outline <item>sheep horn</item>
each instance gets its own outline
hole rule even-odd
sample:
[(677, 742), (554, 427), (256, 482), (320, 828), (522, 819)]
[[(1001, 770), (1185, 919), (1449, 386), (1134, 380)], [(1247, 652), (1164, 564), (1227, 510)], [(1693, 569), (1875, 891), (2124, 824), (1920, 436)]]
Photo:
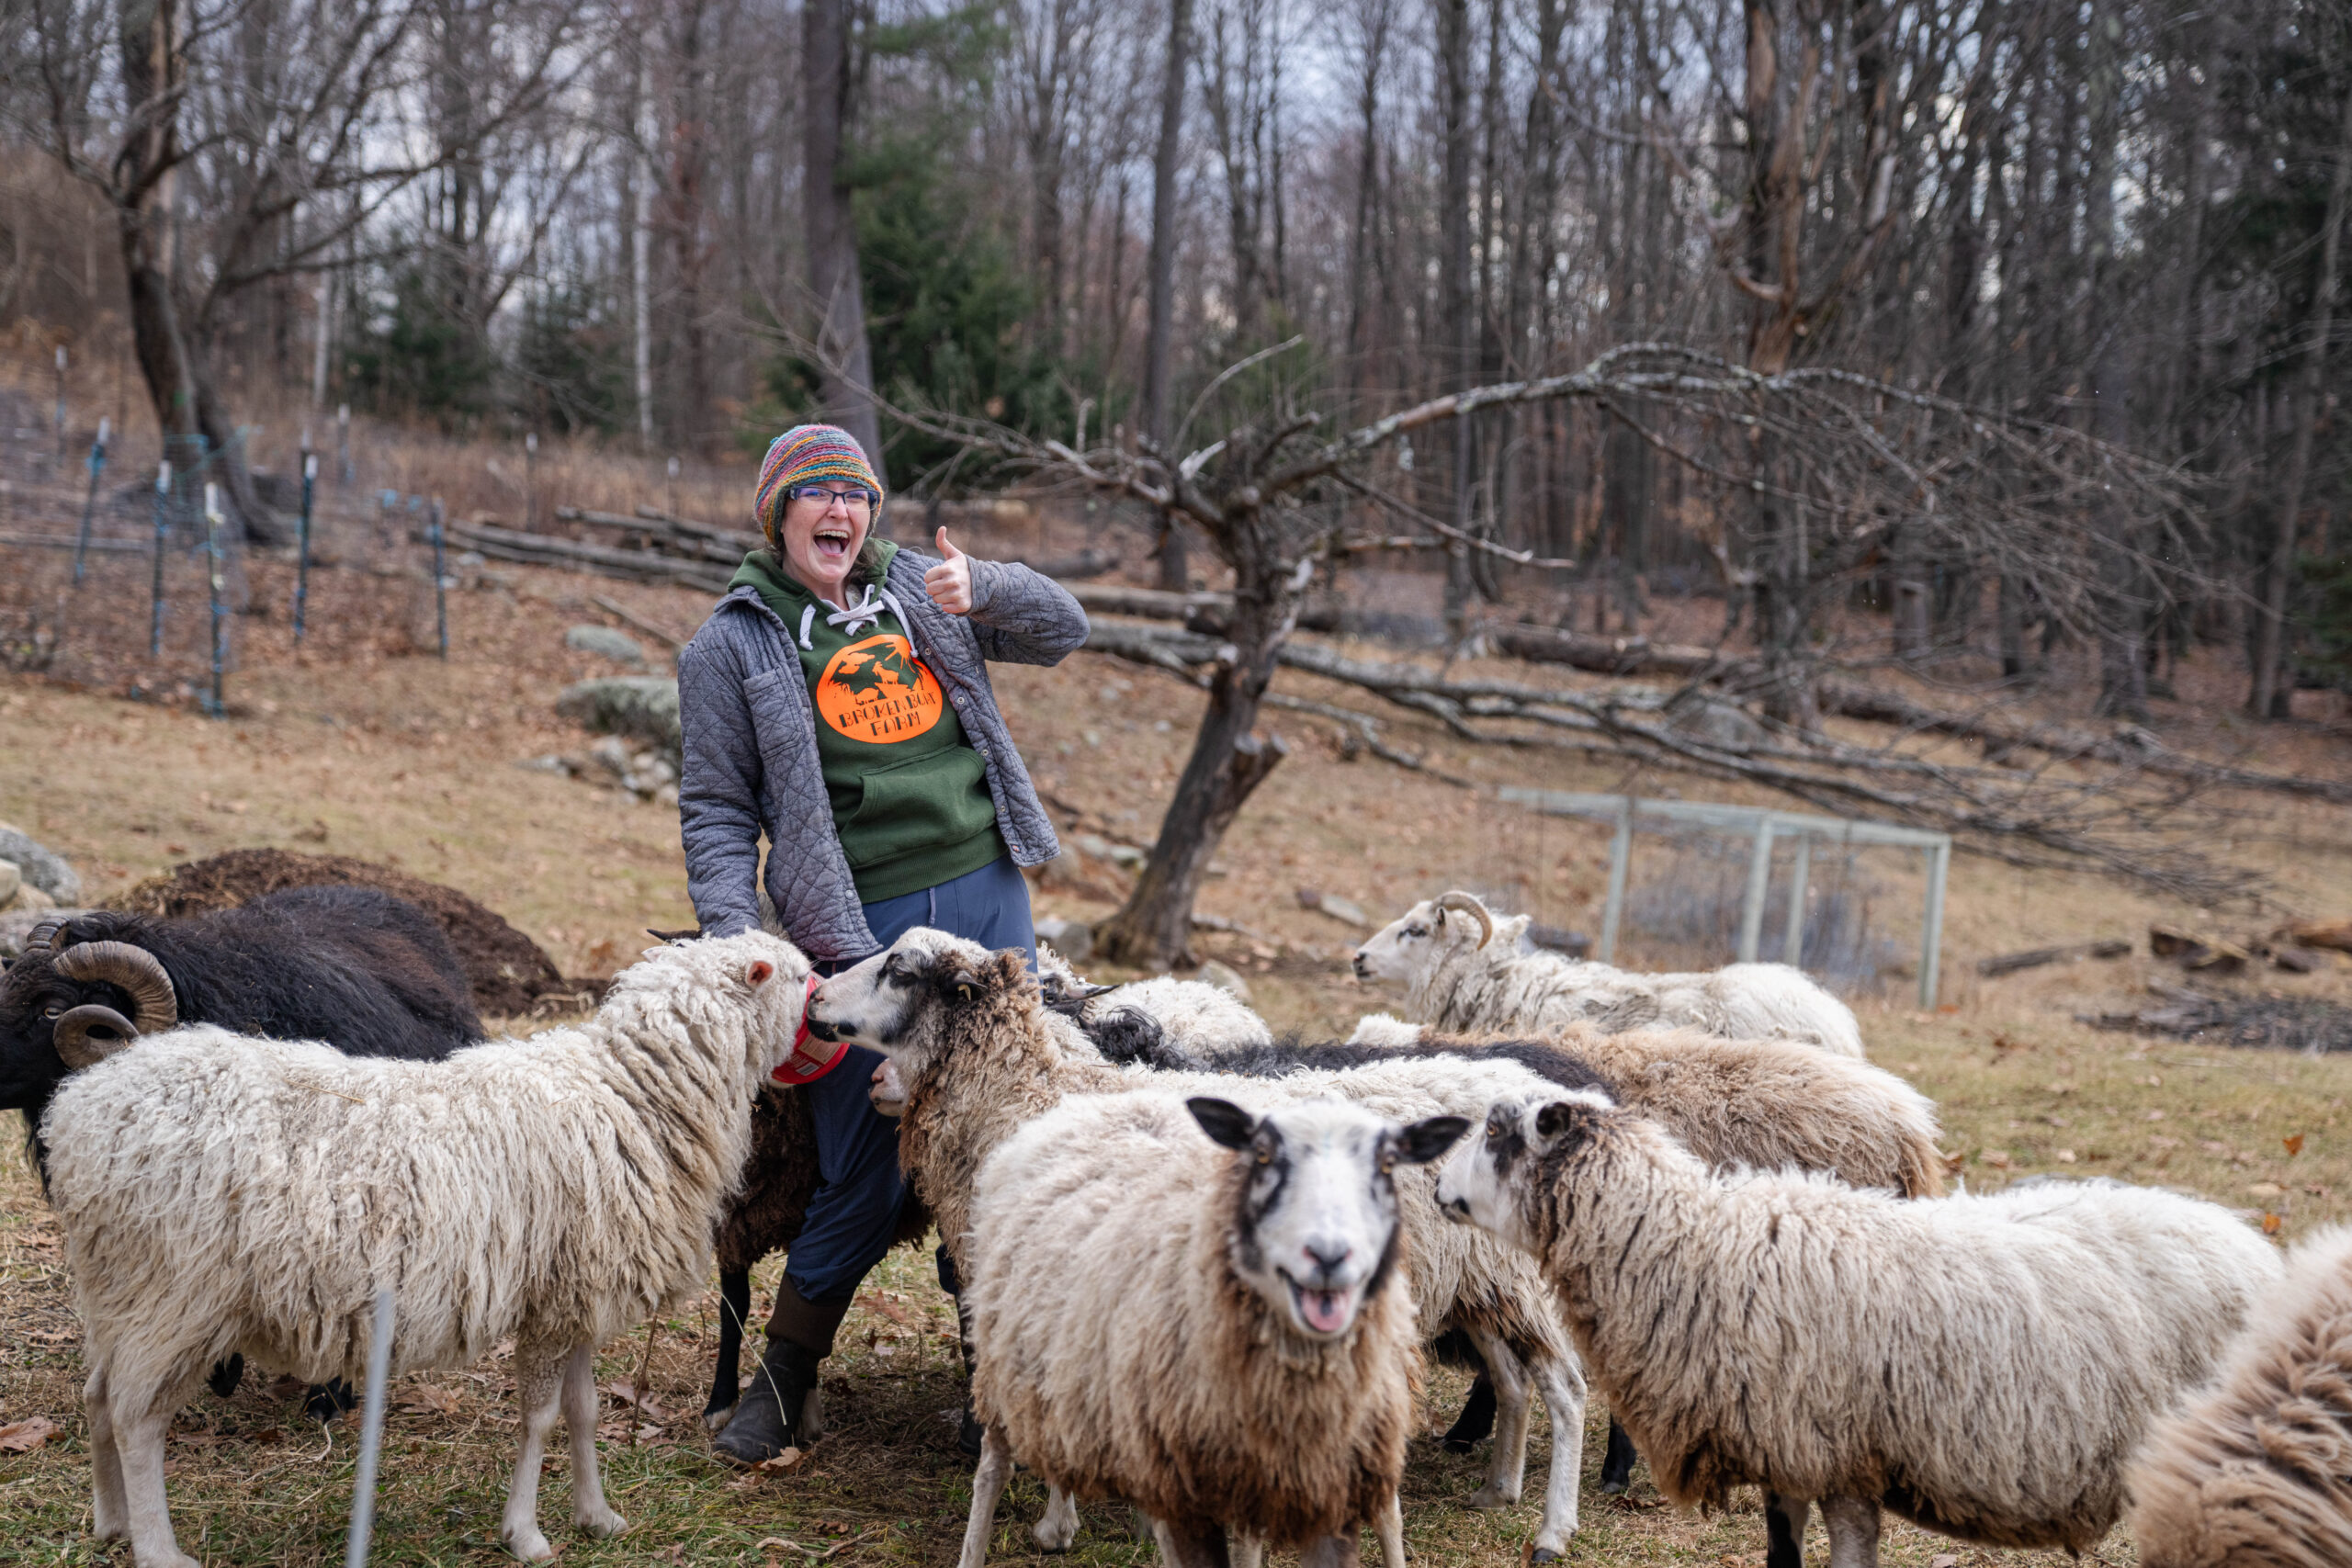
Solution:
[(1442, 911), (1453, 911), (1465, 914), (1476, 921), (1481, 932), (1477, 945), (1481, 950), (1491, 940), (1494, 930), (1492, 918), (1480, 901), (1469, 894), (1455, 891), (1446, 893), (1437, 900), (1437, 908)]
[(168, 974), (152, 953), (129, 942), (108, 940), (82, 943), (57, 954), (52, 961), (54, 971), (71, 980), (115, 985), (130, 993), (137, 1008), (132, 1033), (144, 1034), (170, 1028), (178, 1021), (175, 993)]
[(66, 922), (63, 918), (51, 916), (38, 922), (31, 927), (23, 942), (23, 956), (30, 957), (47, 953)]
[(53, 1026), (52, 1043), (59, 1056), (68, 1067), (77, 1071), (96, 1064), (132, 1043), (140, 1032), (130, 1021), (113, 1010), (98, 1004), (85, 1004), (64, 1013)]

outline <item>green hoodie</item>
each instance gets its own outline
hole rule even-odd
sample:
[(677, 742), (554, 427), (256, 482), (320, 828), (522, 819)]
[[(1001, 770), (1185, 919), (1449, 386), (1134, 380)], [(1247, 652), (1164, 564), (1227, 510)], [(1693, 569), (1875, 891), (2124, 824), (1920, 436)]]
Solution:
[[(874, 615), (851, 621), (799, 584), (771, 551), (763, 548), (747, 555), (729, 585), (751, 584), (794, 637), (808, 685), (821, 769), (833, 819), (861, 902), (871, 903), (931, 887), (991, 863), (1005, 852), (982, 759), (970, 745), (933, 672), (915, 657), (899, 618), (873, 595)], [(878, 542), (877, 583), (898, 547)], [(853, 604), (873, 591), (861, 585), (848, 591)]]

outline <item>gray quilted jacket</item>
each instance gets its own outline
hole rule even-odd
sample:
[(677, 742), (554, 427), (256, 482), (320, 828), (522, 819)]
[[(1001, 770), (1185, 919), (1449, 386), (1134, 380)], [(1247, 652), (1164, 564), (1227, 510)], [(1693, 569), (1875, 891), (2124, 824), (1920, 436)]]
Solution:
[[(680, 807), (690, 898), (705, 932), (728, 936), (758, 928), (759, 843), (763, 830), (770, 841), (765, 886), (788, 937), (814, 960), (850, 961), (877, 951), (834, 828), (821, 772), (807, 680), (789, 630), (751, 586), (740, 586), (723, 597), (677, 660), (683, 748)], [(922, 577), (938, 558), (901, 548), (887, 570), (884, 584), (903, 609), (916, 654), (933, 671), (984, 765), (1001, 834), (1017, 865), (1038, 865), (1059, 853), (1056, 837), (995, 701), (984, 660), (1054, 665), (1086, 640), (1085, 613), (1059, 585), (1023, 565), (971, 559), (973, 611), (962, 617), (939, 610), (922, 586)]]

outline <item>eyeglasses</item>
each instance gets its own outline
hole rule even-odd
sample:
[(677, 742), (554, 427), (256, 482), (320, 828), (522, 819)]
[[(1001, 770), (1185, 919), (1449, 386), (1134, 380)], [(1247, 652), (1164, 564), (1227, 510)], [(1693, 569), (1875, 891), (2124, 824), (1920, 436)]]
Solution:
[(786, 500), (812, 502), (828, 510), (837, 502), (842, 502), (854, 516), (869, 512), (880, 504), (882, 498), (878, 492), (861, 488), (837, 491), (820, 484), (810, 483), (790, 488), (786, 492)]

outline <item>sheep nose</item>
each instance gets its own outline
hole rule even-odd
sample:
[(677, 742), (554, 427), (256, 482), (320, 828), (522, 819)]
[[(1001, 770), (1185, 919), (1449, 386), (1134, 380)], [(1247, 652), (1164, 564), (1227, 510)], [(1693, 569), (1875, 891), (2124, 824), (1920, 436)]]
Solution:
[(1329, 1279), (1351, 1255), (1352, 1247), (1344, 1241), (1322, 1238), (1308, 1240), (1302, 1249), (1316, 1267), (1315, 1271), (1317, 1279)]
[(1351, 955), (1351, 966), (1354, 973), (1359, 978), (1370, 978), (1366, 956), (1360, 951)]

